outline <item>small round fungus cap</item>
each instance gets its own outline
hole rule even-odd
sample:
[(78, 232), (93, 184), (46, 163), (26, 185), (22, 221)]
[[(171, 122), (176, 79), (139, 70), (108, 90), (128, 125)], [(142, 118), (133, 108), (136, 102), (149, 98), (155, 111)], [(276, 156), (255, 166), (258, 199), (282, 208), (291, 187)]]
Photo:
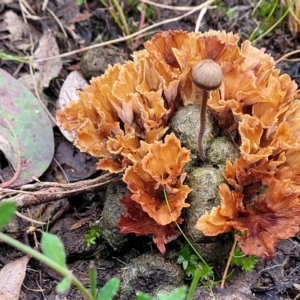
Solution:
[(193, 69), (192, 74), (192, 80), (193, 82), (197, 87), (207, 91), (215, 90), (215, 89), (219, 88), (222, 82), (223, 75), (222, 74), (222, 69), (217, 63), (210, 59), (205, 59), (196, 64)]

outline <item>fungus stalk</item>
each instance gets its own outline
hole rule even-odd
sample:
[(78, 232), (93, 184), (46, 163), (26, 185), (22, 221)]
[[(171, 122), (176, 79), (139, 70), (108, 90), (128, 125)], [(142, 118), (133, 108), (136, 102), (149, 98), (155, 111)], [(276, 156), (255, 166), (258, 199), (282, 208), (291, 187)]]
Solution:
[(192, 72), (192, 80), (195, 85), (199, 88), (203, 90), (203, 94), (201, 107), (200, 112), (200, 127), (198, 135), (198, 145), (197, 143), (199, 157), (203, 161), (207, 160), (206, 159), (203, 143), (203, 138), (205, 130), (206, 122), (206, 111), (207, 103), (210, 91), (217, 89), (221, 86), (222, 80), (222, 70), (220, 66), (211, 59), (205, 59), (196, 64)]

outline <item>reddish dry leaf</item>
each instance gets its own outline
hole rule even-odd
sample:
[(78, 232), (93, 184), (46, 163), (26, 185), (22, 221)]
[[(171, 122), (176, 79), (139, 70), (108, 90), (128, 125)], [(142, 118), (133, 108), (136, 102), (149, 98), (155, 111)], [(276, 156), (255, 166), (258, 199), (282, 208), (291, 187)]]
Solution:
[(80, 13), (78, 14), (69, 20), (68, 23), (69, 24), (79, 23), (88, 19), (93, 15), (90, 13), (86, 13), (84, 14)]
[(153, 234), (153, 240), (162, 254), (166, 252), (165, 244), (177, 238), (179, 233), (175, 230), (176, 224), (173, 222), (167, 225), (158, 225), (154, 219), (150, 218), (148, 214), (143, 211), (141, 206), (136, 202), (132, 200), (130, 195), (125, 195), (121, 201), (124, 205), (126, 209), (127, 214), (121, 217), (120, 222), (119, 220), (118, 225), (122, 233), (134, 233), (139, 236)]
[(236, 235), (236, 239), (239, 241), (239, 245), (245, 254), (251, 255), (255, 255), (262, 258), (273, 258), (275, 253), (275, 247), (280, 239), (287, 239), (293, 236), (299, 231), (300, 217), (300, 206), (299, 197), (300, 191), (295, 189), (289, 180), (280, 181), (273, 179), (269, 184), (266, 192), (261, 191), (261, 195), (256, 195), (255, 200), (252, 199), (252, 203), (244, 204), (242, 192), (229, 191), (229, 187), (225, 184), (220, 185), (220, 195), (222, 202), (220, 206), (213, 208), (211, 212), (201, 216), (197, 223), (196, 228), (200, 230), (207, 236), (213, 236), (234, 229), (240, 233)]

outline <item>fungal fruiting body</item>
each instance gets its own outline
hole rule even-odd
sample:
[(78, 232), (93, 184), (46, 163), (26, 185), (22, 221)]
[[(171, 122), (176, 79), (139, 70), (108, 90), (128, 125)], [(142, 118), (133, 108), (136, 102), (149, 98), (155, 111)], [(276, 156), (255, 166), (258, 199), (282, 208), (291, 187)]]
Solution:
[[(196, 227), (206, 235), (211, 236), (234, 229), (241, 233), (235, 236), (245, 254), (253, 254), (263, 257), (272, 257), (278, 241), (295, 235), (299, 231), (300, 217), (300, 151), (299, 138), (300, 104), (297, 86), (288, 75), (280, 75), (271, 56), (252, 46), (248, 40), (238, 45), (239, 37), (234, 34), (211, 30), (205, 33), (189, 33), (182, 31), (161, 32), (145, 43), (145, 49), (133, 53), (133, 61), (129, 61), (123, 65), (117, 64), (107, 70), (102, 76), (92, 79), (89, 86), (79, 93), (79, 101), (72, 102), (56, 115), (61, 126), (75, 132), (77, 136), (75, 144), (79, 149), (100, 158), (96, 168), (113, 172), (125, 171), (123, 178), (132, 194), (122, 199), (128, 213), (119, 221), (120, 231), (140, 234), (152, 234), (161, 252), (165, 251), (165, 243), (176, 237), (175, 222), (182, 222), (181, 209), (188, 206), (185, 200), (190, 190), (184, 183), (185, 174), (184, 166), (189, 160), (189, 150), (182, 147), (175, 134), (166, 134), (169, 121), (180, 106), (199, 103), (198, 87), (192, 81), (192, 71), (196, 64), (207, 59), (216, 63), (222, 72), (222, 82), (219, 88), (210, 92), (207, 104), (217, 118), (219, 125), (231, 135), (240, 149), (241, 156), (232, 163), (227, 162), (224, 174), (227, 184), (221, 184), (219, 190), (222, 204), (199, 218)], [(170, 203), (162, 197), (165, 191)]]
[(220, 66), (211, 59), (204, 59), (195, 65), (192, 72), (192, 80), (194, 84), (199, 88), (203, 90), (202, 97), (200, 115), (200, 127), (198, 135), (198, 153), (201, 160), (205, 162), (205, 155), (203, 143), (203, 136), (205, 131), (207, 102), (209, 97), (209, 92), (217, 89), (221, 86), (222, 82), (222, 70)]

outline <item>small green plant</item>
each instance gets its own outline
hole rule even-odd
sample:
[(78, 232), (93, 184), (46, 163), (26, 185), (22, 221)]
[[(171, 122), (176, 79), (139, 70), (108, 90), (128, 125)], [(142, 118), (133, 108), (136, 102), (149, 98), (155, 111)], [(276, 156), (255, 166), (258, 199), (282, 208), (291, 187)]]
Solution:
[[(123, 10), (118, 0), (100, 0), (103, 6), (107, 8), (114, 21), (120, 29), (125, 35), (130, 35), (130, 28), (128, 24), (128, 22), (126, 18)], [(132, 46), (132, 40), (129, 40), (129, 46)]]
[(188, 277), (192, 277), (194, 274), (200, 262), (200, 261), (197, 255), (195, 255), (193, 250), (187, 244), (183, 243), (182, 242), (181, 247), (177, 261), (178, 264), (181, 264)]
[[(137, 30), (142, 30), (146, 22), (152, 19), (155, 14), (155, 10), (147, 4), (138, 0), (129, 0), (122, 3), (118, 0), (99, 0), (104, 7), (108, 10), (110, 14), (117, 26), (122, 32), (124, 36), (128, 36)], [(134, 52), (140, 43), (139, 41), (141, 36), (139, 34), (135, 39), (134, 44), (132, 39), (127, 40), (128, 45)], [(136, 19), (136, 16), (139, 16), (139, 20)]]
[(214, 2), (215, 8), (216, 6), (216, 11), (223, 15), (226, 15), (230, 21), (232, 19), (237, 15), (237, 13), (234, 7), (229, 7), (231, 6), (225, 5), (227, 4), (223, 2), (225, 1), (219, 0), (215, 0)]
[(86, 234), (84, 238), (84, 242), (85, 242), (88, 248), (92, 245), (96, 243), (97, 238), (99, 238), (101, 234), (100, 229), (97, 225), (92, 225), (89, 230)]
[(286, 24), (288, 14), (296, 9), (294, 6), (295, 2), (294, 0), (289, 1), (286, 5), (285, 1), (273, 0), (270, 1), (264, 0), (263, 1), (259, 1), (254, 11), (253, 16), (258, 22), (259, 24), (254, 30), (249, 38), (250, 41), (255, 42), (259, 40), (271, 32), (276, 28), (278, 28), (282, 23)]
[(155, 10), (151, 6), (144, 3), (142, 3), (139, 1), (133, 0), (132, 2), (132, 0), (128, 2), (129, 6), (133, 9), (135, 8), (142, 13), (144, 11), (145, 16), (145, 20), (147, 21), (152, 19), (153, 18), (155, 14)]
[(253, 270), (253, 269), (258, 262), (259, 260), (257, 256), (251, 255), (252, 256), (245, 255), (239, 247), (236, 247), (234, 251), (234, 253), (231, 260), (231, 266), (236, 266), (240, 267), (243, 271), (248, 271)]
[(195, 273), (197, 270), (201, 270), (201, 278), (202, 280), (206, 280), (213, 276), (213, 273), (212, 268), (204, 264), (203, 263), (195, 253), (193, 249), (186, 243), (182, 243), (181, 246), (178, 259), (177, 258), (177, 263), (181, 264), (186, 273), (187, 277), (194, 277)]

